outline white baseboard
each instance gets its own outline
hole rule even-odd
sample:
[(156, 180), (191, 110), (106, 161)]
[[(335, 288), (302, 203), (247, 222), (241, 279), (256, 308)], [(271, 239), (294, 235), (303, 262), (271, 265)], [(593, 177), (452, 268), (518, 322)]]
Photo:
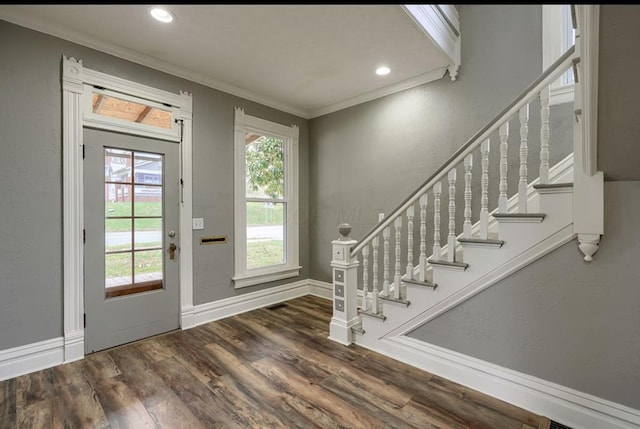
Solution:
[(332, 299), (332, 288), (331, 284), (327, 284), (313, 280), (307, 279), (236, 296), (200, 305), (193, 306), (193, 310), (195, 319), (195, 326), (271, 305), (295, 298), (310, 294), (329, 299)]
[(48, 368), (64, 363), (64, 339), (60, 337), (0, 351), (0, 381)]
[(375, 351), (416, 367), (546, 417), (575, 429), (636, 429), (640, 427), (640, 411), (522, 373), (405, 336), (398, 336), (377, 341), (375, 347), (368, 347)]
[(315, 296), (331, 300), (333, 299), (333, 286), (331, 283), (319, 281), (317, 280), (309, 279), (309, 294)]

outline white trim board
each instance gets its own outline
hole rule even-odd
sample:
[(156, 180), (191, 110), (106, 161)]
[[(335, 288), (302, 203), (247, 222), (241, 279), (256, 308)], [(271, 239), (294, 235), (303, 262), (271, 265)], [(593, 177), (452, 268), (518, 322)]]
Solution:
[(64, 341), (63, 337), (60, 337), (29, 344), (0, 351), (0, 381), (5, 380), (23, 375), (62, 364), (64, 359)]
[(640, 411), (563, 386), (427, 343), (404, 336), (382, 339), (376, 343), (376, 347), (370, 349), (400, 361), (497, 398), (576, 429), (637, 429), (640, 425)]
[(295, 298), (311, 294), (317, 296), (328, 299), (332, 299), (332, 286), (327, 287), (324, 283), (306, 279), (299, 281), (290, 283), (232, 297), (219, 300), (204, 304), (194, 306), (193, 310), (195, 322), (194, 327), (199, 325), (275, 304)]

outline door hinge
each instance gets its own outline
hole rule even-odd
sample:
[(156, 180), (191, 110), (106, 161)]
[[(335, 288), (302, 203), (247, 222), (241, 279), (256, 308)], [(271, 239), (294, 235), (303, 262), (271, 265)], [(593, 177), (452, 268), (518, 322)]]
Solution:
[(85, 146), (83, 143), (82, 148), (82, 158), (85, 159)]
[(84, 313), (83, 316), (83, 327), (86, 328), (86, 313)]
[(86, 229), (83, 229), (83, 243), (86, 243)]

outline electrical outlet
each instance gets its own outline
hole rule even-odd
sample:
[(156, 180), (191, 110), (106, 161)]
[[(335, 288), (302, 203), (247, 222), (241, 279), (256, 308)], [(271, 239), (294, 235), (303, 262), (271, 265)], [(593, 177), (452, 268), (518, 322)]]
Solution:
[(204, 229), (204, 219), (202, 218), (193, 218), (192, 221), (192, 229), (195, 230), (199, 230)]

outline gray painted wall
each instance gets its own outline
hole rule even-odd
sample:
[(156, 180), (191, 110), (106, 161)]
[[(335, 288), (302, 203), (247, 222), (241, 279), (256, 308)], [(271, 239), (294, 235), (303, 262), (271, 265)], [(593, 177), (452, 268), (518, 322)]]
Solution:
[[(462, 64), (457, 81), (451, 82), (449, 77), (389, 96), (311, 120), (310, 127), (311, 155), (310, 169), (311, 233), (311, 278), (330, 282), (330, 241), (338, 237), (337, 226), (344, 221), (352, 225), (352, 238), (361, 239), (377, 222), (378, 212), (388, 213), (414, 191), (458, 148), (524, 90), (541, 73), (541, 5), (461, 5), (459, 9), (462, 32)], [(537, 177), (537, 156), (539, 148), (539, 109), (531, 106), (529, 180)], [(517, 174), (519, 127), (516, 120), (511, 125), (510, 171)], [(565, 105), (553, 109), (552, 119), (569, 117), (570, 108)], [(499, 157), (497, 135), (493, 140), (490, 164), (497, 165)], [(462, 202), (464, 176), (459, 169), (457, 193), (458, 201)], [(569, 151), (567, 144), (563, 150), (552, 149), (552, 164)], [(497, 201), (497, 184), (490, 194), (490, 204), (495, 205)], [(515, 191), (517, 178), (514, 174), (509, 185), (511, 192)], [(446, 216), (442, 216), (444, 237), (447, 231)], [(557, 135), (559, 142), (570, 143), (561, 135)], [(442, 196), (444, 202), (449, 197), (445, 189)], [(475, 164), (478, 169), (481, 162), (476, 156)], [(497, 183), (495, 175), (489, 181)]]
[(640, 180), (640, 129), (638, 118), (638, 100), (640, 100), (640, 87), (637, 83), (640, 75), (640, 57), (637, 53), (640, 36), (640, 5), (601, 5), (600, 10), (599, 88), (598, 93), (599, 112), (598, 121), (598, 169), (605, 172), (605, 180)]
[(638, 409), (640, 404), (640, 265), (637, 258), (640, 253), (640, 182), (605, 182), (605, 226), (604, 237), (592, 263), (585, 263), (575, 241), (570, 242), (491, 287), (439, 317), (413, 331), (409, 336), (587, 393)]
[[(309, 278), (308, 189), (308, 121), (216, 90), (0, 20), (0, 56), (4, 59), (0, 71), (0, 205), (0, 350), (61, 336), (63, 332), (62, 244), (61, 59), (63, 55), (81, 59), (85, 67), (172, 92), (183, 90), (193, 94), (193, 171), (194, 189), (193, 217), (204, 217), (205, 230), (194, 231), (194, 301), (196, 305), (292, 281), (299, 278), (235, 290), (231, 280), (233, 265), (233, 144), (234, 107), (244, 108), (246, 113), (286, 125), (297, 124), (300, 130), (300, 262), (303, 267), (299, 279)], [(228, 244), (199, 246), (199, 238), (205, 235), (228, 235)]]

